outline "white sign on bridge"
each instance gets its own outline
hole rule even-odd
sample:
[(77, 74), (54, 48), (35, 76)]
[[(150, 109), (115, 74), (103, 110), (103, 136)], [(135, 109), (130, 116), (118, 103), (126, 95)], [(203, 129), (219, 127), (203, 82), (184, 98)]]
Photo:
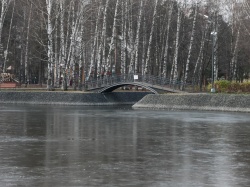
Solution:
[(134, 75), (134, 80), (138, 80), (138, 75)]

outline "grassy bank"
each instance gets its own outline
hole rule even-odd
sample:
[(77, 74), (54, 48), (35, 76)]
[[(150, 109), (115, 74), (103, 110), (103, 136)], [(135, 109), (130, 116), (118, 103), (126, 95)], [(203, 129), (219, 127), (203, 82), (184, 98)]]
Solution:
[[(244, 82), (242, 83), (233, 81), (221, 80), (219, 81), (215, 81), (215, 86), (216, 92), (221, 93), (243, 93), (250, 94), (250, 82)], [(210, 83), (207, 87), (207, 91), (209, 92), (210, 91), (212, 87)]]

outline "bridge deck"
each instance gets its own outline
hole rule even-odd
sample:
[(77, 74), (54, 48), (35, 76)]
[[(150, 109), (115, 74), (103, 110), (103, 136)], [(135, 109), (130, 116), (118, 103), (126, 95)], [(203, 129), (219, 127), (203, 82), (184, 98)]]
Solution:
[(154, 93), (168, 92), (179, 93), (186, 93), (183, 91), (179, 89), (183, 86), (182, 82), (172, 81), (165, 79), (161, 77), (149, 76), (141, 76), (135, 75), (137, 76), (131, 75), (119, 75), (121, 76), (105, 77), (101, 79), (93, 79), (85, 82), (85, 87), (87, 91), (92, 91), (96, 90), (98, 92), (111, 92), (116, 89), (123, 86), (130, 85), (139, 86), (151, 91)]

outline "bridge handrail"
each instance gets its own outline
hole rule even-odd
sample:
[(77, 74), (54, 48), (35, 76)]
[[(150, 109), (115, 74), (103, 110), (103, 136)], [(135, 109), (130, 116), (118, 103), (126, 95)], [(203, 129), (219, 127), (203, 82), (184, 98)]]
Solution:
[(182, 81), (174, 80), (173, 79), (171, 80), (167, 78), (165, 78), (161, 76), (146, 75), (138, 74), (123, 74), (117, 75), (118, 74), (110, 76), (110, 75), (99, 77), (95, 78), (97, 79), (91, 78), (83, 83), (86, 85), (82, 85), (88, 90), (92, 90), (97, 89), (116, 84), (129, 83), (134, 82), (141, 83), (145, 83), (150, 85), (153, 86), (155, 85), (164, 87), (165, 86), (172, 87), (170, 88), (177, 89), (181, 86), (184, 85)]

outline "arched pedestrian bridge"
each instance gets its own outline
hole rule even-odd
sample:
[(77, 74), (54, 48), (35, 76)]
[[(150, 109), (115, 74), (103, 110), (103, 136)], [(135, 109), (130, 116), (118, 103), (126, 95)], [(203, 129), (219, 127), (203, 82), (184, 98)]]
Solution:
[[(105, 76), (101, 78), (94, 79), (92, 78), (85, 82), (85, 87), (86, 91), (94, 91), (100, 93), (111, 92), (117, 89), (118, 88), (126, 86), (135, 86), (143, 88), (156, 94), (161, 93), (167, 92), (178, 93), (182, 93), (181, 88), (184, 86), (182, 82), (174, 81), (175, 80), (170, 81), (170, 80), (166, 78), (148, 75), (139, 75), (127, 74), (125, 75)], [(185, 89), (186, 87), (188, 85), (185, 85)]]

